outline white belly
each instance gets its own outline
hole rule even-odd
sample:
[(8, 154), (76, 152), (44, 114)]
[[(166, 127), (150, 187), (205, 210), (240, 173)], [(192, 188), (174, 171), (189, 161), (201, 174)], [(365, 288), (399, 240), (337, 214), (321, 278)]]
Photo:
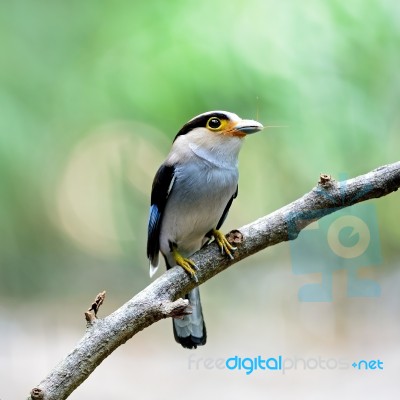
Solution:
[(204, 242), (205, 235), (212, 229), (216, 227), (224, 211), (227, 204), (236, 191), (238, 179), (238, 172), (236, 168), (228, 169), (206, 166), (186, 165), (183, 170), (178, 168), (175, 173), (176, 179), (167, 202), (163, 217), (160, 236), (160, 250), (167, 258), (171, 248), (170, 244), (175, 244), (178, 250), (184, 257), (188, 257), (201, 248)]

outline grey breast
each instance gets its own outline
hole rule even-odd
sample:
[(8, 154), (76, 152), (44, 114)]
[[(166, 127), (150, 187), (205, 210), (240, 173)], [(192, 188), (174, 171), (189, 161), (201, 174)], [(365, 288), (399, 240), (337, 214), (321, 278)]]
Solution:
[(165, 211), (162, 228), (169, 240), (177, 244), (182, 250), (195, 251), (201, 247), (201, 242), (204, 236), (210, 229), (215, 228), (228, 202), (236, 190), (238, 178), (238, 172), (236, 168), (222, 168), (207, 164), (190, 163), (181, 168), (178, 165), (175, 171), (176, 180), (172, 189)]

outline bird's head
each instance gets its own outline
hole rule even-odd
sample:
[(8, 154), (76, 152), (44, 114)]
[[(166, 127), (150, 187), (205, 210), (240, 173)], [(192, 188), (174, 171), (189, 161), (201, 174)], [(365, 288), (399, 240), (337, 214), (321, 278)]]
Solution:
[(199, 136), (203, 134), (208, 135), (212, 138), (218, 136), (237, 137), (242, 138), (249, 134), (257, 132), (263, 129), (263, 125), (256, 121), (252, 120), (241, 119), (240, 117), (233, 113), (224, 111), (209, 111), (193, 118), (184, 125), (175, 137), (175, 141), (180, 136), (189, 134)]
[(242, 119), (237, 115), (233, 113), (224, 111), (211, 111), (199, 115), (193, 118), (184, 125), (175, 137), (173, 146), (178, 153), (185, 152), (184, 149), (189, 148), (197, 154), (208, 154), (232, 156), (236, 157), (240, 149), (244, 137), (262, 130), (264, 126), (256, 121), (252, 120)]

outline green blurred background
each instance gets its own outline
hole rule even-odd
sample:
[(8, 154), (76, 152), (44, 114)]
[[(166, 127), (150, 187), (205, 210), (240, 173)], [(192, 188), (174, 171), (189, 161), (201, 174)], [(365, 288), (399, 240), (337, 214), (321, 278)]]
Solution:
[[(84, 330), (83, 312), (101, 289), (109, 294), (100, 314), (105, 316), (150, 283), (145, 251), (149, 197), (153, 175), (169, 150), (174, 135), (187, 120), (204, 111), (220, 108), (282, 128), (271, 128), (246, 140), (240, 159), (240, 191), (223, 229), (237, 228), (296, 199), (316, 185), (320, 172), (351, 177), (399, 159), (400, 135), (400, 3), (394, 0), (315, 1), (147, 1), (1, 1), (0, 5), (0, 353), (0, 399), (5, 400), (25, 395), (73, 346)], [(394, 373), (400, 368), (398, 338), (400, 331), (397, 294), (400, 231), (398, 217), (399, 193), (374, 201), (378, 218), (383, 262), (380, 268), (364, 272), (378, 281), (383, 292), (378, 299), (347, 299), (345, 273), (336, 273), (333, 303), (300, 303), (297, 298), (298, 287), (319, 277), (296, 276), (292, 274), (289, 244), (283, 244), (256, 255), (202, 286), (204, 309), (210, 337), (208, 345), (194, 353), (186, 352), (173, 342), (171, 322), (166, 320), (146, 330), (116, 352), (70, 397), (74, 399), (112, 398), (173, 399), (183, 390), (194, 390), (191, 399), (200, 399), (213, 389), (221, 398), (257, 398), (269, 395), (281, 398), (349, 398), (357, 392), (369, 399), (384, 388), (387, 400), (400, 388)], [(296, 371), (290, 376), (241, 376), (225, 371), (188, 368), (188, 357), (248, 356), (279, 352), (292, 356), (319, 355), (341, 357), (387, 357), (388, 367), (379, 376), (355, 375), (353, 371)]]

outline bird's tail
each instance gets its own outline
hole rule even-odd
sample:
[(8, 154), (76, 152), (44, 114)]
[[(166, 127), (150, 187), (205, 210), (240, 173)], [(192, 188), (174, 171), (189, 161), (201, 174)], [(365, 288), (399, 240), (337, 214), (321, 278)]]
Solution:
[(199, 346), (205, 344), (207, 338), (206, 329), (203, 317), (199, 289), (197, 287), (188, 293), (185, 298), (189, 300), (189, 304), (192, 309), (192, 313), (183, 317), (182, 319), (174, 318), (173, 321), (173, 328), (175, 340), (183, 346), (184, 348), (195, 349)]

